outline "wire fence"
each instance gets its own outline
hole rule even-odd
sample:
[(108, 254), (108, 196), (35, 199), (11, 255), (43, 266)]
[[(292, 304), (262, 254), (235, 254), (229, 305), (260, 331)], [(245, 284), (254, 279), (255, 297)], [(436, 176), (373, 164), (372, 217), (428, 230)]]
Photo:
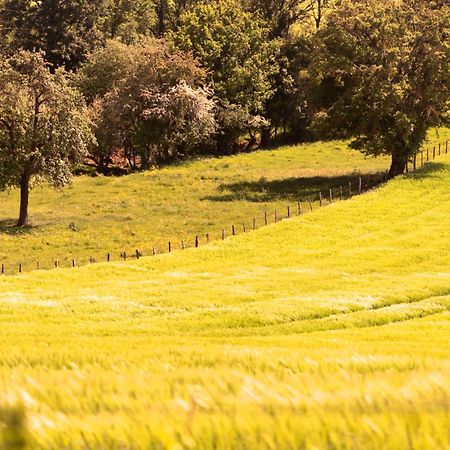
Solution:
[[(283, 211), (276, 209), (270, 212), (265, 211), (262, 217), (254, 217), (246, 222), (231, 225), (223, 228), (216, 233), (203, 235), (196, 235), (190, 240), (184, 239), (168, 240), (165, 248), (154, 246), (147, 249), (138, 249), (130, 252), (124, 251), (119, 254), (107, 253), (100, 258), (90, 257), (86, 260), (81, 260), (65, 258), (63, 263), (60, 259), (55, 259), (50, 266), (55, 269), (66, 267), (74, 268), (100, 262), (110, 263), (116, 261), (138, 260), (143, 257), (161, 255), (191, 248), (198, 248), (203, 245), (207, 245), (212, 241), (222, 240), (266, 226), (280, 221), (297, 217), (337, 202), (344, 201), (374, 189), (385, 183), (388, 179), (388, 172), (361, 176), (345, 185), (334, 186), (325, 190), (320, 190), (294, 202), (290, 202)], [(449, 140), (443, 144), (439, 144), (431, 149), (423, 150), (407, 162), (406, 172), (410, 173), (421, 169), (429, 162), (444, 154), (449, 154)], [(1, 262), (0, 275), (8, 275), (19, 274), (36, 270), (43, 270), (42, 262), (38, 261), (33, 265), (20, 263), (15, 267), (8, 266)]]

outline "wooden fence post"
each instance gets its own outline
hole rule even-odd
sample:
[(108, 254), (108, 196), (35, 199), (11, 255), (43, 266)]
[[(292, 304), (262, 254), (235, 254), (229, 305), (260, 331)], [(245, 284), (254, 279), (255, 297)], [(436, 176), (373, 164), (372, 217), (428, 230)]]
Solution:
[(195, 241), (195, 248), (198, 248), (199, 246), (199, 238), (200, 237), (196, 236)]
[(274, 222), (277, 223), (278, 219), (277, 211), (275, 208), (274, 215)]
[(139, 251), (140, 250), (136, 250), (135, 255), (136, 255), (136, 259), (139, 260), (141, 255)]
[(332, 189), (329, 189), (329, 197), (330, 203), (333, 203), (333, 198)]
[(236, 232), (235, 231), (235, 225), (232, 225), (232, 236), (235, 236)]
[(360, 195), (362, 192), (362, 179), (363, 178), (359, 177), (359, 187), (358, 189)]
[(291, 213), (290, 206), (288, 206), (287, 209), (287, 218), (289, 219), (291, 217)]
[(256, 218), (253, 218), (253, 230), (256, 230), (257, 227)]
[(448, 152), (448, 140), (446, 140), (446, 155)]
[(429, 150), (427, 147), (427, 156), (426, 161), (429, 162)]
[(168, 243), (168, 250), (170, 254), (172, 250), (172, 245), (170, 240)]
[(40, 267), (40, 263), (38, 260), (37, 265), (37, 270), (40, 270), (41, 266)]
[(440, 157), (441, 153), (441, 143), (439, 143), (439, 153), (438, 153)]
[(424, 165), (424, 153), (425, 152), (421, 151), (421, 167), (425, 166)]
[(323, 205), (323, 198), (321, 190), (319, 193), (319, 199), (320, 207), (324, 206)]
[(1, 265), (1, 274), (4, 275), (5, 273), (5, 267), (3, 263)]
[(265, 212), (264, 216), (264, 220), (266, 227), (268, 224), (268, 217), (267, 212)]
[(184, 239), (182, 239), (181, 243), (181, 247), (183, 251), (185, 248), (185, 243)]
[(109, 252), (107, 255), (107, 262), (109, 263), (111, 260), (111, 256)]
[(208, 232), (206, 235), (206, 240), (208, 244), (210, 241), (210, 236)]
[(56, 270), (59, 266), (59, 264), (58, 260), (55, 260), (54, 265), (54, 266)]
[(349, 189), (349, 198), (352, 198), (352, 191), (351, 186), (351, 182), (350, 180), (348, 185)]
[(246, 233), (247, 229), (246, 231), (246, 227), (245, 223), (241, 224), (243, 225), (243, 232)]
[(156, 248), (154, 245), (152, 248), (152, 255), (155, 256), (156, 256), (156, 252), (157, 254), (156, 249)]
[(76, 266), (76, 261), (74, 258), (72, 261), (72, 268), (75, 268)]
[(340, 201), (344, 200), (343, 199), (343, 188), (341, 184), (340, 189)]
[(222, 229), (222, 240), (225, 240), (225, 231), (226, 230)]
[(434, 146), (433, 149), (433, 161), (435, 159), (436, 155), (436, 146)]
[(19, 265), (19, 273), (22, 273), (23, 269), (23, 267), (21, 263)]
[(413, 169), (415, 173), (417, 166), (417, 155), (415, 152), (414, 156), (413, 165)]

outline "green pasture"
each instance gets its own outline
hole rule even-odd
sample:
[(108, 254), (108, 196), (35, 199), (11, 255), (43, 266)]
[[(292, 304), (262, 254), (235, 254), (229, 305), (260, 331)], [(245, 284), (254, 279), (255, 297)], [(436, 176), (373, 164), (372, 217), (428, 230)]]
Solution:
[(389, 165), (388, 159), (365, 158), (360, 153), (349, 149), (341, 141), (282, 148), (220, 158), (202, 159), (158, 170), (116, 178), (99, 177), (95, 178), (85, 176), (75, 178), (72, 185), (60, 192), (45, 187), (32, 190), (30, 202), (31, 227), (19, 231), (12, 226), (17, 221), (19, 192), (0, 193), (0, 263), (4, 263), (8, 273), (17, 273), (19, 264), (23, 264), (25, 272), (35, 268), (39, 261), (42, 268), (51, 268), (57, 259), (63, 267), (70, 265), (73, 258), (80, 264), (85, 264), (91, 257), (103, 262), (109, 252), (116, 261), (123, 252), (131, 254), (137, 250), (148, 255), (154, 245), (161, 252), (167, 250), (169, 239), (174, 248), (179, 248), (183, 239), (191, 246), (197, 234), (203, 243), (209, 233), (212, 239), (220, 238), (223, 227), (229, 235), (233, 224), (240, 233), (245, 222), (247, 227), (253, 226), (253, 218), (257, 219), (257, 226), (263, 225), (265, 211), (273, 222), (275, 208), (280, 216), (286, 215), (288, 203), (294, 210), (297, 200), (317, 200), (318, 191), (349, 184), (358, 179), (359, 174), (368, 175), (386, 171)]

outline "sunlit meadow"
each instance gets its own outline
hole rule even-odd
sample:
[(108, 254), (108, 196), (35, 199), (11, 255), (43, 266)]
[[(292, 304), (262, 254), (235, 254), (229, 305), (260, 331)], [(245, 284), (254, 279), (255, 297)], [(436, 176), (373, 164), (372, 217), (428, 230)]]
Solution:
[[(361, 449), (450, 449), (450, 154), (428, 164), (424, 170), (397, 179), (365, 195), (334, 204), (320, 210), (209, 245), (135, 261), (96, 264), (77, 269), (36, 272), (0, 279), (0, 427), (4, 448), (63, 449)], [(110, 180), (84, 180), (93, 184)]]

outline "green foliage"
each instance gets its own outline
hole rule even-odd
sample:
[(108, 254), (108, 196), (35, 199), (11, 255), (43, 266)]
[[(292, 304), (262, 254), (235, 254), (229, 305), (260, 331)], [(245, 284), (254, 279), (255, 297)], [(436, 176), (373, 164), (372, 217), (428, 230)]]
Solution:
[(312, 51), (312, 37), (307, 35), (303, 35), (296, 37), (288, 37), (284, 41), (277, 59), (277, 71), (272, 77), (272, 84), (274, 88), (274, 92), (270, 99), (266, 102), (265, 113), (271, 124), (270, 130), (272, 133), (281, 128), (283, 132), (283, 139), (289, 138), (297, 142), (305, 140), (309, 133), (307, 129), (310, 123), (310, 115), (308, 105), (308, 99), (309, 81), (307, 75), (307, 71), (310, 63)]
[[(206, 74), (197, 64), (190, 54), (179, 52), (169, 52), (163, 43), (149, 40), (145, 45), (131, 47), (124, 54), (130, 57), (122, 66), (123, 70), (116, 71), (96, 93), (102, 94), (102, 89), (117, 85), (93, 106), (99, 147), (93, 150), (102, 155), (114, 147), (124, 149), (132, 168), (148, 168), (153, 165), (169, 161), (207, 140), (217, 130), (214, 118), (214, 103), (209, 92), (202, 87)], [(85, 66), (86, 71), (93, 67), (93, 76), (86, 81), (93, 80), (95, 85), (100, 83), (105, 50), (100, 50), (98, 58), (94, 56), (93, 61), (100, 60), (101, 64)], [(114, 47), (112, 52), (107, 52), (106, 64), (114, 64)], [(123, 79), (117, 79), (124, 73)]]
[(450, 41), (448, 31), (450, 27), (450, 10), (448, 4), (410, 0), (392, 2), (343, 0), (330, 15), (327, 25), (320, 33), (314, 53), (315, 60), (311, 70), (312, 77), (327, 94), (322, 96), (322, 109), (316, 116), (317, 129), (334, 134), (338, 133), (356, 137), (352, 145), (368, 154), (391, 154), (393, 159), (390, 175), (394, 176), (404, 171), (407, 160), (420, 149), (429, 128), (441, 122), (449, 108), (450, 88)]
[[(124, 449), (263, 450), (296, 449), (363, 450), (448, 449), (449, 404), (450, 250), (450, 157), (429, 164), (426, 171), (394, 180), (382, 189), (307, 215), (203, 247), (126, 263), (116, 261), (87, 267), (0, 278), (0, 391), (3, 397), (21, 400), (25, 409), (31, 449)], [(218, 166), (225, 161), (243, 171), (251, 155), (215, 161)], [(181, 180), (173, 168), (167, 170), (178, 185)], [(147, 223), (155, 221), (152, 207)], [(272, 151), (260, 154), (270, 161)]]
[(145, 37), (152, 36), (156, 23), (155, 0), (107, 0), (104, 9), (103, 17), (101, 23), (101, 29), (105, 38), (122, 40), (121, 41), (128, 44), (133, 43)]
[[(85, 114), (84, 103), (81, 93), (70, 87), (65, 73), (59, 69), (55, 74), (51, 74), (48, 66), (44, 61), (42, 54), (20, 51), (14, 56), (3, 61), (0, 66), (0, 153), (0, 190), (12, 187), (21, 187), (27, 198), (30, 182), (37, 182), (44, 179), (56, 188), (67, 184), (70, 178), (70, 165), (85, 153), (88, 144), (91, 140), (90, 124)], [(20, 225), (26, 225), (26, 212), (21, 211)], [(28, 206), (23, 204), (26, 199), (22, 197), (22, 206)]]
[(92, 103), (95, 98), (102, 98), (110, 91), (114, 89), (123, 78), (135, 69), (137, 62), (140, 46), (131, 45), (127, 45), (118, 40), (108, 40), (103, 47), (97, 49), (88, 55), (86, 62), (82, 65), (76, 76), (75, 83), (83, 93), (88, 103)]
[(272, 95), (271, 75), (274, 71), (274, 62), (279, 42), (269, 39), (267, 28), (257, 15), (244, 11), (238, 0), (226, 0), (221, 2), (201, 3), (181, 15), (176, 31), (169, 36), (176, 48), (191, 52), (209, 72), (209, 78), (218, 100), (218, 122), (221, 130), (218, 139), (218, 149), (222, 153), (237, 143), (240, 136), (247, 133), (252, 133), (259, 118), (252, 117), (263, 112), (264, 103)]
[(170, 36), (177, 48), (186, 51), (192, 51), (194, 55), (209, 72), (215, 93), (219, 99), (230, 104), (237, 105), (251, 112), (261, 112), (264, 101), (271, 95), (271, 86), (269, 80), (272, 69), (273, 58), (276, 50), (274, 45), (267, 37), (267, 30), (262, 22), (256, 16), (242, 10), (237, 0), (227, 0), (219, 2), (203, 3), (182, 14), (178, 29)]
[(0, 5), (0, 31), (4, 40), (9, 43), (9, 50), (12, 54), (19, 49), (23, 48), (31, 51), (40, 50), (45, 53), (46, 60), (52, 64), (53, 68), (64, 66), (68, 69), (75, 69), (84, 58), (87, 52), (93, 49), (102, 39), (98, 26), (103, 10), (103, 0), (42, 0), (38, 1), (20, 0), (3, 0)]
[(321, 0), (246, 0), (245, 2), (251, 11), (258, 13), (270, 27), (270, 34), (271, 38), (287, 37), (292, 27), (300, 21), (305, 21), (308, 16), (314, 9), (317, 4), (321, 5)]

